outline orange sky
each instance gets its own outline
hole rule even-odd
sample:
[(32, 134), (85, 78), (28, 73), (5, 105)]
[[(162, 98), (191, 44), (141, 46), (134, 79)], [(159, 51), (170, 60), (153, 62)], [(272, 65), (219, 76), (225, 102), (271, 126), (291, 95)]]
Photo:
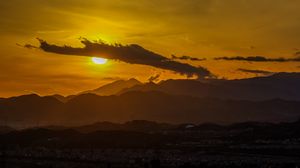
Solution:
[(52, 44), (63, 45), (82, 46), (77, 38), (84, 37), (92, 40), (101, 39), (109, 43), (137, 44), (149, 50), (169, 58), (174, 54), (178, 56), (186, 55), (199, 58), (207, 58), (207, 61), (180, 61), (191, 65), (205, 67), (220, 78), (240, 78), (257, 76), (254, 74), (237, 71), (239, 68), (255, 70), (262, 70), (274, 72), (295, 72), (300, 71), (300, 62), (256, 62), (234, 61), (214, 61), (213, 57), (228, 56), (245, 56), (260, 55), (270, 58), (276, 58), (280, 57), (289, 58), (296, 57), (295, 53), (300, 51), (300, 0), (232, 0), (228, 1), (220, 0), (136, 0), (127, 1), (121, 0), (63, 0), (11, 0), (0, 2), (0, 97), (5, 97), (22, 94), (35, 93), (43, 95), (58, 93), (66, 95), (77, 93), (81, 91), (95, 88), (103, 84), (119, 79), (126, 79), (134, 77), (144, 82), (152, 75), (161, 74), (160, 80), (172, 78), (187, 78), (184, 76), (170, 71), (148, 66), (132, 64), (109, 60), (105, 65), (97, 65), (92, 62), (90, 57), (68, 56), (48, 53), (38, 49), (26, 49), (15, 44), (28, 44), (39, 45), (36, 37), (41, 38)]

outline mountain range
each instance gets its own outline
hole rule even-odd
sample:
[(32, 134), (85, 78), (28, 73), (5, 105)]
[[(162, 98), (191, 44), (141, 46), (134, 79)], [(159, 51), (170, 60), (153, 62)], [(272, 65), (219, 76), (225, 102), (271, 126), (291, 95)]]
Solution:
[(90, 93), (99, 95), (104, 96), (114, 95), (122, 91), (123, 90), (128, 89), (134, 86), (142, 85), (143, 84), (139, 81), (133, 78), (132, 78), (128, 80), (118, 80), (100, 87), (95, 89), (82, 92), (78, 93), (81, 94), (83, 94)]
[(86, 91), (79, 94), (66, 97), (58, 95), (46, 96), (42, 97), (34, 94), (0, 99), (0, 122), (16, 127), (26, 127), (44, 125), (70, 125), (77, 126), (101, 121), (122, 122), (133, 120), (149, 120), (161, 122), (180, 123), (187, 123), (191, 122), (196, 123), (210, 122), (219, 123), (227, 123), (251, 121), (272, 122), (292, 121), (300, 117), (300, 73), (280, 73), (270, 76), (236, 80), (220, 80), (216, 79), (198, 80), (168, 80), (157, 83), (147, 83), (143, 84), (135, 79), (117, 81), (90, 91)]
[(258, 77), (245, 79), (227, 80), (217, 79), (195, 80), (170, 80), (162, 81), (157, 84), (153, 83), (148, 83), (141, 85), (136, 85), (130, 88), (123, 89), (119, 94), (125, 93), (131, 91), (157, 91), (164, 92), (170, 94), (183, 95), (187, 95), (199, 97), (210, 97), (224, 99), (247, 100), (252, 100), (256, 101), (267, 100), (277, 98), (288, 100), (300, 100), (300, 73), (279, 73), (270, 76), (262, 77)]
[(203, 98), (208, 97), (224, 99), (243, 100), (248, 100), (259, 101), (273, 99), (277, 98), (287, 100), (293, 100), (300, 101), (300, 73), (277, 73), (269, 76), (240, 79), (231, 80), (219, 79), (204, 79), (200, 80), (188, 79), (175, 79), (164, 80), (157, 83), (151, 82), (143, 83), (133, 78), (126, 80), (118, 80), (95, 89), (93, 89), (81, 92), (75, 95), (70, 95), (66, 97), (57, 94), (52, 96), (63, 102), (66, 102), (77, 95), (90, 93), (102, 96), (120, 95), (127, 92), (134, 91), (141, 91), (145, 92), (150, 91), (157, 91), (167, 93), (173, 95), (186, 95)]
[(41, 97), (37, 95), (27, 95), (19, 97), (5, 99), (0, 101), (0, 118), (2, 122), (10, 123), (12, 125), (26, 126), (41, 125), (79, 125), (101, 121), (109, 121), (120, 122), (132, 120), (148, 120), (164, 122), (179, 123), (193, 122), (196, 123), (207, 122), (226, 123), (248, 121), (266, 121), (270, 122), (291, 121), (299, 117), (300, 105), (299, 101), (288, 101), (279, 99), (275, 99), (264, 101), (227, 100), (212, 98), (201, 98), (189, 96), (175, 95), (171, 95), (160, 92), (129, 92), (118, 96), (100, 96), (92, 94), (87, 94), (79, 95), (64, 103), (53, 97)]

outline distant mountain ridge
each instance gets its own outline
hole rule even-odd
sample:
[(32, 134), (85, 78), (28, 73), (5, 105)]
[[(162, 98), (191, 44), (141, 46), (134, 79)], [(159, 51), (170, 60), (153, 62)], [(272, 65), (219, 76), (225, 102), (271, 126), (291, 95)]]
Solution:
[(122, 90), (135, 86), (143, 84), (139, 81), (133, 78), (132, 78), (128, 80), (118, 80), (111, 83), (107, 84), (95, 89), (82, 92), (78, 93), (81, 94), (83, 94), (90, 93), (103, 96), (107, 96), (114, 95), (121, 91)]
[[(82, 92), (76, 95), (91, 93), (102, 96), (120, 95), (132, 91), (141, 91), (145, 92), (152, 91), (164, 92), (173, 95), (185, 95), (203, 98), (208, 97), (224, 99), (261, 101), (265, 100), (276, 99), (293, 100), (300, 101), (300, 73), (277, 73), (270, 76), (231, 80), (217, 79), (194, 80), (190, 79), (176, 79), (178, 80), (171, 79), (155, 83), (151, 82), (147, 83), (143, 83), (133, 78), (126, 80), (119, 80), (102, 86), (96, 89)], [(64, 103), (77, 96), (75, 95), (71, 95), (65, 97), (57, 94), (52, 96)]]
[[(91, 90), (83, 91), (78, 93), (78, 94), (66, 96), (63, 96), (59, 94), (57, 94), (46, 96), (49, 97), (53, 97), (62, 102), (65, 103), (78, 95), (87, 94), (94, 94), (102, 96), (108, 96), (115, 95), (123, 90), (128, 89), (135, 86), (144, 84), (134, 78), (130, 78), (132, 79), (124, 80), (118, 80), (111, 83), (106, 84), (95, 89)], [(1, 97), (0, 99), (1, 101)]]
[(35, 95), (27, 95), (19, 97), (5, 99), (0, 101), (0, 122), (12, 123), (10, 125), (23, 125), (27, 126), (42, 125), (82, 125), (99, 121), (122, 122), (132, 120), (149, 120), (161, 122), (178, 123), (187, 123), (191, 122), (196, 123), (210, 122), (219, 123), (227, 123), (251, 121), (276, 122), (285, 121), (292, 121), (300, 117), (300, 101), (288, 101), (279, 99), (275, 99), (264, 101), (227, 100), (213, 98), (202, 98), (190, 96), (178, 95), (172, 95), (160, 92), (142, 92), (134, 91), (128, 92), (118, 96), (100, 96), (93, 94), (85, 94), (76, 96), (65, 103), (62, 102), (53, 97), (42, 97)]
[(109, 89), (116, 88), (115, 92), (119, 91), (119, 93), (108, 96), (102, 96), (92, 93), (81, 94), (64, 97), (65, 96), (55, 95), (42, 97), (34, 94), (0, 99), (0, 122), (19, 127), (46, 125), (82, 125), (99, 121), (122, 122), (132, 120), (149, 120), (161, 122), (179, 123), (200, 122), (228, 123), (251, 121), (277, 122), (284, 121), (291, 121), (300, 116), (300, 73), (279, 73), (268, 77), (259, 77), (247, 79), (231, 80), (208, 79), (206, 80), (169, 80), (163, 81), (157, 84), (153, 83), (140, 84), (140, 82), (134, 79), (123, 81), (117, 81), (99, 88), (94, 91), (108, 94), (112, 94)]
[(246, 100), (250, 100), (259, 101), (273, 99), (277, 98), (281, 99), (290, 100), (295, 100), (300, 101), (300, 73), (280, 73), (265, 77), (258, 77), (245, 79), (229, 80), (214, 79), (200, 80), (177, 80), (169, 79), (171, 80), (161, 81), (159, 84), (149, 83), (142, 85), (137, 85), (130, 88), (124, 89), (117, 94), (121, 94), (132, 91), (157, 91), (166, 93), (170, 94), (181, 95), (187, 95), (199, 97), (211, 97), (223, 99)]

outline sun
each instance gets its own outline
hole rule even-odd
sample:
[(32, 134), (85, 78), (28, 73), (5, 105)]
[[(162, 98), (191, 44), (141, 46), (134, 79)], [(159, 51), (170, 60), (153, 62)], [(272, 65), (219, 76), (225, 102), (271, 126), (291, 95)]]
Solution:
[(105, 64), (107, 61), (107, 59), (98, 57), (92, 57), (92, 62), (96, 64)]

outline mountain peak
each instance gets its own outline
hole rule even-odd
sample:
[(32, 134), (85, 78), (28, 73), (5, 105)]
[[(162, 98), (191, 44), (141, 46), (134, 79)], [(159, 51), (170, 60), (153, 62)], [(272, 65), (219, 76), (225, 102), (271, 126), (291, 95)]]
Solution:
[(271, 100), (277, 98), (285, 100), (300, 100), (300, 94), (299, 90), (300, 82), (300, 73), (279, 73), (271, 76), (263, 77), (259, 77), (243, 79), (229, 80), (221, 80), (217, 79), (211, 80), (202, 80), (180, 79), (171, 79), (162, 81), (156, 84), (152, 83), (146, 83), (142, 85), (138, 85), (130, 88), (123, 89), (119, 94), (134, 91), (157, 91), (164, 92), (169, 94), (178, 95), (186, 95), (198, 97), (212, 97), (224, 99), (245, 100), (256, 100), (254, 101)]
[(36, 99), (40, 98), (40, 96), (36, 94), (26, 94), (24, 95), (12, 97), (8, 98), (11, 99), (15, 100), (20, 99)]
[(131, 78), (127, 80), (120, 79), (122, 80), (117, 80), (113, 82), (102, 86), (93, 90), (90, 90), (79, 93), (82, 94), (91, 93), (94, 94), (104, 96), (114, 95), (121, 91), (121, 90), (133, 87), (134, 86), (143, 84), (141, 82), (134, 78)]
[(141, 83), (141, 82), (134, 78), (130, 78), (130, 79), (126, 81), (131, 82)]

